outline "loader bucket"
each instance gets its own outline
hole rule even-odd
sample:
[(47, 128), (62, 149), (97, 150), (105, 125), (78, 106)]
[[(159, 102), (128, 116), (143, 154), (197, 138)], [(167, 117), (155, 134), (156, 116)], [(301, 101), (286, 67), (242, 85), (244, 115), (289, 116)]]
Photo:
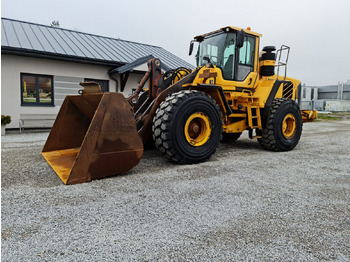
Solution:
[(88, 182), (92, 180), (115, 175), (128, 171), (138, 163), (143, 153), (143, 144), (137, 132), (134, 115), (131, 107), (122, 94), (116, 93), (100, 93), (96, 94), (88, 94), (69, 96), (65, 98), (48, 138), (42, 151), (43, 156), (59, 177), (66, 184), (74, 184)]

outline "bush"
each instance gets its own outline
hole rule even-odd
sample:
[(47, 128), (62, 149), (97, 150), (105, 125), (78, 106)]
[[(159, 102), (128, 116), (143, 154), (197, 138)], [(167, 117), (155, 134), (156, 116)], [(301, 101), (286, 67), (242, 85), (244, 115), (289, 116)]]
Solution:
[(11, 123), (11, 116), (7, 115), (1, 115), (1, 125), (3, 126), (8, 124)]

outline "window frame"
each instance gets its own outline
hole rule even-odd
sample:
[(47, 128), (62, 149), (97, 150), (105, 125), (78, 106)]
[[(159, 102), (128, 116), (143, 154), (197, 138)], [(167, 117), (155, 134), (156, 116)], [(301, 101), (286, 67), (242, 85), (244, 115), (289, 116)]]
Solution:
[[(21, 106), (25, 106), (44, 107), (51, 107), (55, 106), (54, 103), (54, 93), (53, 76), (51, 75), (38, 74), (28, 73), (20, 73), (20, 92), (21, 102)], [(36, 102), (26, 102), (22, 99), (24, 99), (23, 94), (24, 90), (23, 81), (23, 77), (26, 76), (35, 77), (35, 90), (37, 94), (38, 94), (36, 98)], [(50, 78), (51, 82), (51, 103), (44, 103), (40, 102), (39, 89), (39, 78), (42, 77)]]

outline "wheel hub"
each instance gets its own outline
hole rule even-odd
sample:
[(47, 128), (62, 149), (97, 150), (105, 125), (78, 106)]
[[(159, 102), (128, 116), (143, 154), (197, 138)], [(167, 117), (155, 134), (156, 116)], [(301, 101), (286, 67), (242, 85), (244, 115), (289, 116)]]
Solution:
[(209, 140), (211, 133), (211, 125), (208, 116), (198, 112), (191, 115), (187, 120), (185, 124), (184, 132), (187, 142), (193, 146), (200, 146), (204, 144)]
[(192, 127), (191, 128), (191, 129), (193, 133), (198, 134), (199, 130), (200, 132), (200, 127), (197, 123), (193, 123)]
[(287, 114), (284, 118), (282, 124), (282, 132), (283, 136), (287, 139), (292, 139), (295, 134), (297, 129), (296, 124), (296, 119), (294, 115), (292, 114)]

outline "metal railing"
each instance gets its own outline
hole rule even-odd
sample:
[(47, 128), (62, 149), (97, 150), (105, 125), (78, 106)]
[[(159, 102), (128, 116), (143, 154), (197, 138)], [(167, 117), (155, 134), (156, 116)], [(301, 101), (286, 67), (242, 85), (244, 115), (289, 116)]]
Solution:
[[(290, 47), (285, 45), (282, 45), (280, 49), (277, 50), (276, 54), (276, 58), (277, 76), (277, 80), (279, 76), (279, 73), (280, 67), (284, 67), (285, 71), (284, 72), (284, 81), (287, 75), (287, 65), (290, 51)], [(285, 58), (284, 61), (281, 61), (281, 58)], [(285, 57), (281, 55), (284, 54), (285, 54)]]

